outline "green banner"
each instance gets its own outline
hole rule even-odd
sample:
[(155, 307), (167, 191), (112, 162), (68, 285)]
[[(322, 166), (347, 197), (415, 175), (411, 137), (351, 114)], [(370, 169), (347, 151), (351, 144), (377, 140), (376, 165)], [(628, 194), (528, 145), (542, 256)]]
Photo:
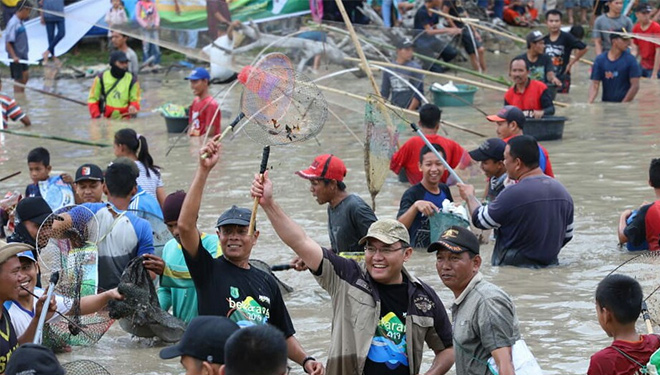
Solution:
[[(279, 18), (283, 18), (305, 14), (310, 12), (309, 0), (234, 0), (228, 2), (232, 20), (237, 20), (244, 22), (251, 20), (257, 23)], [(161, 20), (161, 27), (173, 29), (204, 29), (208, 28), (206, 6), (206, 0), (178, 0), (180, 13), (175, 12), (175, 0), (156, 0), (156, 4)]]

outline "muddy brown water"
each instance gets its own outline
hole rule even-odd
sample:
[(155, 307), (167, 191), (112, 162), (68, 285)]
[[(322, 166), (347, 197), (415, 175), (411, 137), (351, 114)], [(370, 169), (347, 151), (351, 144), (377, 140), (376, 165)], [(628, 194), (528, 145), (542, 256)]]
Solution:
[[(558, 99), (572, 104), (570, 108), (557, 110), (558, 114), (568, 117), (563, 140), (543, 143), (549, 152), (556, 176), (567, 188), (575, 201), (575, 238), (560, 252), (560, 266), (542, 270), (517, 269), (510, 267), (493, 268), (489, 264), (492, 245), (483, 248), (485, 260), (482, 270), (487, 279), (499, 285), (513, 297), (517, 308), (522, 333), (546, 374), (586, 373), (590, 355), (610, 342), (599, 326), (595, 316), (593, 292), (599, 280), (630, 255), (617, 249), (616, 228), (619, 212), (653, 198), (653, 191), (646, 185), (649, 159), (658, 155), (660, 85), (644, 79), (636, 100), (630, 104), (586, 104), (588, 85), (588, 66), (580, 64), (574, 73), (574, 83), (570, 96), (558, 95)], [(35, 93), (17, 99), (30, 115), (34, 124), (29, 131), (111, 143), (114, 131), (129, 125), (148, 138), (150, 150), (157, 164), (161, 166), (167, 192), (188, 188), (196, 167), (195, 158), (200, 140), (183, 138), (167, 158), (165, 153), (175, 140), (177, 135), (168, 135), (162, 117), (149, 111), (166, 102), (188, 104), (193, 97), (180, 71), (167, 76), (143, 76), (143, 114), (132, 122), (89, 120), (87, 108)], [(307, 167), (317, 153), (334, 153), (344, 160), (348, 168), (347, 189), (369, 201), (364, 171), (362, 146), (332, 114), (317, 140), (271, 148), (270, 172), (278, 202), (319, 243), (328, 245), (326, 207), (317, 205), (308, 190), (308, 182), (294, 175), (294, 171)], [(208, 181), (199, 220), (200, 228), (209, 231), (220, 212), (234, 204), (250, 206), (249, 186), (260, 163), (261, 147), (240, 133), (224, 143), (221, 159)], [(133, 339), (115, 324), (98, 344), (89, 348), (75, 348), (72, 353), (60, 355), (60, 360), (89, 359), (99, 362), (114, 374), (179, 374), (183, 372), (177, 360), (161, 361), (157, 355), (163, 344)], [(67, 172), (71, 174), (84, 162), (94, 162), (104, 166), (114, 158), (111, 148), (99, 148), (0, 134), (0, 171), (2, 176), (21, 170), (22, 174), (2, 183), (1, 190), (23, 189), (29, 180), (26, 162), (27, 153), (32, 147), (43, 146), (50, 150), (54, 173)], [(310, 274), (287, 271), (276, 275), (296, 290), (285, 298), (299, 339), (309, 354), (325, 361), (330, 335), (330, 298), (316, 283)], [(271, 264), (286, 263), (293, 255), (274, 234), (264, 215), (261, 211), (258, 216), (258, 228), (262, 233), (252, 255)], [(407, 265), (408, 269), (434, 287), (447, 307), (451, 305), (452, 295), (442, 284), (436, 273), (432, 256), (417, 251)], [(334, 94), (325, 94), (331, 107), (354, 132), (362, 135), (364, 103)], [(395, 218), (400, 197), (406, 188), (392, 173), (377, 198), (377, 215), (381, 218)], [(444, 108), (443, 118), (495, 137), (494, 127), (471, 107)], [(369, 87), (366, 79), (358, 80), (348, 73), (323, 83), (329, 86), (365, 94)], [(83, 80), (58, 81), (58, 89), (62, 94), (81, 99), (85, 98), (91, 82)], [(500, 108), (502, 93), (480, 89), (475, 96), (475, 104), (489, 113)], [(483, 141), (479, 137), (448, 128), (449, 136), (469, 149)], [(492, 71), (503, 72), (509, 55), (489, 55)], [(239, 90), (235, 89), (221, 107), (237, 114)], [(484, 178), (475, 174), (468, 180), (482, 190)], [(427, 369), (433, 357), (428, 351), (422, 369)], [(24, 130), (18, 124), (10, 124), (10, 128)], [(293, 373), (304, 373), (297, 365)], [(41, 85), (41, 81), (35, 79), (31, 84)], [(401, 139), (412, 134), (406, 130)], [(223, 117), (225, 126), (231, 120)]]

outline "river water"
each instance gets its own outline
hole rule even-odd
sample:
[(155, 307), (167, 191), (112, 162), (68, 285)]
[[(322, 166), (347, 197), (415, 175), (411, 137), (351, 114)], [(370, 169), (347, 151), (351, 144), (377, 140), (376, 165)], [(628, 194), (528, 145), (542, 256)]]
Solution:
[[(575, 238), (560, 252), (560, 266), (542, 270), (490, 267), (491, 244), (482, 248), (485, 278), (500, 286), (514, 298), (522, 334), (546, 374), (586, 373), (590, 355), (610, 342), (596, 321), (593, 294), (598, 281), (630, 255), (617, 249), (616, 228), (619, 212), (655, 198), (647, 184), (649, 159), (658, 154), (660, 108), (656, 107), (660, 91), (657, 83), (645, 80), (635, 101), (630, 104), (586, 104), (588, 84), (588, 66), (579, 65), (574, 73), (574, 82), (570, 96), (559, 95), (557, 99), (571, 103), (570, 108), (557, 110), (558, 114), (569, 117), (563, 140), (543, 143), (549, 152), (557, 179), (567, 187), (575, 202)], [(149, 111), (166, 102), (185, 104), (193, 99), (181, 72), (173, 72), (166, 76), (143, 76), (143, 108), (148, 111), (132, 122), (91, 121), (82, 106), (37, 94), (17, 98), (33, 120), (32, 132), (111, 143), (114, 131), (129, 125), (148, 138), (151, 153), (162, 170), (167, 192), (188, 188), (196, 167), (195, 158), (200, 140), (183, 138), (166, 158), (165, 153), (177, 136), (167, 134), (163, 118)], [(317, 141), (274, 147), (271, 151), (270, 162), (276, 197), (281, 206), (319, 243), (328, 245), (326, 207), (317, 205), (308, 190), (308, 182), (294, 175), (294, 171), (307, 167), (317, 154), (333, 153), (344, 160), (348, 168), (347, 189), (369, 201), (361, 145), (338, 120), (330, 115)], [(209, 178), (199, 219), (200, 229), (211, 230), (218, 215), (233, 204), (250, 206), (249, 186), (260, 164), (261, 146), (240, 134), (224, 143), (221, 160)], [(132, 339), (115, 324), (95, 347), (74, 349), (73, 353), (60, 355), (60, 360), (89, 359), (99, 362), (114, 374), (181, 374), (182, 370), (177, 360), (161, 361), (157, 355), (163, 344)], [(22, 174), (2, 184), (2, 190), (23, 189), (29, 180), (25, 158), (31, 147), (44, 146), (50, 150), (53, 173), (67, 172), (71, 174), (84, 162), (94, 162), (104, 166), (114, 158), (111, 148), (96, 148), (59, 142), (0, 134), (0, 176), (21, 170)], [(296, 290), (285, 298), (299, 339), (310, 355), (325, 361), (330, 335), (330, 299), (309, 274), (286, 271), (276, 275)], [(287, 262), (293, 255), (274, 234), (264, 214), (260, 212), (258, 218), (261, 235), (252, 256), (274, 264)], [(432, 255), (417, 251), (406, 266), (410, 271), (434, 287), (448, 308), (454, 298), (437, 277)], [(364, 103), (334, 94), (326, 94), (330, 106), (355, 133), (362, 134)], [(399, 200), (406, 188), (392, 173), (377, 198), (377, 215), (381, 218), (395, 218)], [(494, 128), (480, 113), (469, 107), (445, 108), (443, 118), (494, 137)], [(368, 81), (349, 74), (324, 82), (329, 86), (360, 93), (368, 92)], [(494, 113), (500, 108), (502, 93), (480, 89), (475, 96), (475, 104), (487, 112)], [(58, 89), (63, 95), (84, 99), (91, 82), (83, 80), (58, 81)], [(449, 136), (470, 150), (483, 139), (448, 127)], [(510, 56), (490, 54), (491, 72), (503, 73)], [(236, 88), (221, 107), (238, 113), (238, 92)], [(481, 189), (484, 185), (482, 176), (472, 176), (469, 181)], [(428, 368), (432, 357), (429, 351), (422, 369)], [(297, 365), (292, 373), (303, 373)], [(31, 84), (41, 85), (36, 78)]]

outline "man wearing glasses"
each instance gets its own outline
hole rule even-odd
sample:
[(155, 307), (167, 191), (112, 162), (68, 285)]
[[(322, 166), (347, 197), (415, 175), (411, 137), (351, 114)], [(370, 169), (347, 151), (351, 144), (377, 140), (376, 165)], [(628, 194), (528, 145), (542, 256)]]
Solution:
[(406, 271), (403, 265), (413, 254), (408, 231), (402, 223), (391, 219), (378, 220), (371, 225), (366, 235), (360, 241), (365, 251), (364, 263), (340, 257), (328, 249), (323, 248), (306, 234), (274, 201), (272, 184), (266, 171), (263, 182), (257, 177), (253, 182), (251, 193), (260, 203), (279, 237), (299, 255), (315, 276), (318, 283), (331, 295), (333, 306), (332, 339), (325, 373), (333, 375), (350, 374), (418, 374), (421, 366), (424, 342), (435, 352), (435, 358), (426, 374), (445, 374), (454, 364), (451, 327), (444, 306), (433, 289)]
[[(219, 160), (220, 145), (215, 143), (219, 135), (200, 150), (199, 165), (183, 203), (177, 224), (179, 231), (179, 237), (185, 260), (198, 295), (198, 315), (214, 315), (225, 316), (242, 327), (264, 324), (270, 324), (278, 328), (286, 336), (288, 358), (301, 365), (307, 374), (322, 375), (324, 371), (322, 364), (306, 354), (294, 335), (295, 331), (277, 283), (271, 275), (250, 266), (249, 260), (252, 249), (257, 242), (259, 231), (255, 230), (253, 234), (248, 234), (251, 213), (250, 209), (233, 206), (219, 217), (216, 225), (218, 237), (223, 255), (215, 259), (204, 247), (197, 226), (197, 220), (204, 188), (209, 174)], [(201, 158), (202, 154), (208, 154), (209, 158)]]

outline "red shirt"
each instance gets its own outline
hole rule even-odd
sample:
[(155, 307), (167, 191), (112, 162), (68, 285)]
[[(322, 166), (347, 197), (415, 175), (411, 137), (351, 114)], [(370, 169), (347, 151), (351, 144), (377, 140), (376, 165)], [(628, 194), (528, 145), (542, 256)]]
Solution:
[(191, 106), (189, 114), (189, 123), (190, 125), (188, 133), (191, 136), (204, 136), (206, 132), (213, 118), (213, 129), (211, 132), (210, 137), (221, 133), (221, 129), (220, 120), (221, 116), (221, 112), (217, 103), (212, 96), (209, 96), (202, 100), (197, 97), (194, 100)]
[[(539, 147), (545, 157), (546, 161), (546, 166), (544, 171), (543, 171), (545, 175), (546, 175), (553, 178), (555, 177), (552, 168), (551, 162), (547, 151), (539, 142)], [(511, 137), (501, 139), (506, 143), (508, 143), (509, 140), (515, 136), (511, 136)]]
[(645, 233), (647, 242), (649, 247), (649, 250), (654, 251), (660, 250), (660, 204), (657, 200), (649, 207), (644, 218), (646, 233)]
[(655, 335), (641, 335), (641, 340), (634, 342), (619, 340), (615, 340), (612, 345), (594, 354), (591, 359), (587, 374), (590, 375), (632, 375), (641, 374), (641, 367), (637, 364), (623, 355), (612, 346), (614, 346), (643, 365), (647, 364), (651, 355), (660, 347), (660, 339)]
[(524, 92), (520, 93), (516, 91), (516, 85), (513, 86), (506, 92), (504, 97), (507, 103), (517, 107), (523, 111), (534, 110), (543, 110), (541, 103), (541, 96), (547, 87), (544, 83), (536, 80), (529, 80), (529, 83)]
[[(642, 68), (652, 70), (654, 65), (656, 49), (660, 48), (659, 44), (654, 43), (644, 40), (633, 38), (633, 43), (639, 47), (639, 53), (641, 57), (641, 64)], [(652, 20), (647, 30), (642, 30), (641, 24), (637, 23), (633, 26), (632, 32), (635, 34), (641, 34), (648, 37), (657, 38), (660, 34), (660, 24)]]
[[(393, 172), (399, 174), (401, 167), (405, 168), (406, 175), (410, 184), (413, 185), (422, 181), (422, 173), (419, 168), (420, 152), (425, 144), (423, 139), (418, 136), (414, 136), (404, 143), (393, 156), (390, 164), (390, 168)], [(464, 157), (469, 158), (465, 161), (466, 165), (470, 161), (469, 154), (456, 142), (436, 134), (426, 136), (430, 143), (439, 145), (444, 149), (446, 156), (446, 161), (452, 168), (456, 168)], [(445, 183), (449, 175), (448, 171), (445, 171), (441, 178), (441, 182)]]

